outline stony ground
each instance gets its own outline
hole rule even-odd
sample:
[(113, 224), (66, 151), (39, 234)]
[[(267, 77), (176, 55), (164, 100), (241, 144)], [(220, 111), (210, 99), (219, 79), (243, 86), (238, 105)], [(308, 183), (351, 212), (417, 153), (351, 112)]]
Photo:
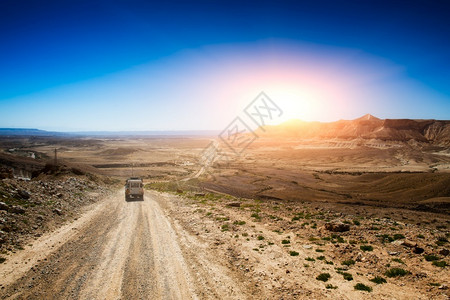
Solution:
[[(213, 248), (233, 271), (244, 277), (247, 282), (251, 282), (259, 299), (318, 299), (322, 298), (361, 299), (369, 297), (377, 299), (447, 299), (450, 295), (448, 288), (450, 284), (448, 231), (442, 224), (438, 229), (432, 224), (405, 223), (403, 216), (416, 212), (396, 210), (392, 217), (377, 217), (376, 212), (370, 215), (353, 214), (319, 203), (292, 203), (281, 201), (263, 201), (235, 198), (221, 194), (186, 192), (179, 190), (178, 196), (172, 196), (178, 208), (171, 212), (174, 218), (178, 218), (183, 226)], [(441, 222), (448, 223), (448, 216), (443, 216)]]
[(52, 176), (42, 175), (32, 180), (22, 180), (11, 178), (0, 179), (0, 257), (2, 261), (8, 258), (8, 255), (22, 249), (29, 240), (40, 236), (45, 232), (53, 230), (65, 223), (72, 220), (78, 216), (82, 207), (94, 202), (110, 193), (110, 188), (105, 184), (92, 178), (70, 174), (59, 176)]

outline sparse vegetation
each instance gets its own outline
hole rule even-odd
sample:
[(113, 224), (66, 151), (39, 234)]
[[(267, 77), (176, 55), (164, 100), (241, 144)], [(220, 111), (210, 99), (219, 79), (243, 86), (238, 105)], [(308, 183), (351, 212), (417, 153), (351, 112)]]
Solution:
[(331, 285), (333, 284), (327, 284), (326, 287), (326, 289), (336, 289), (339, 287), (335, 286)]
[(433, 264), (435, 266), (443, 268), (447, 266), (448, 264), (447, 265), (446, 261), (442, 261), (444, 260), (440, 261), (433, 261), (432, 265)]
[(367, 251), (373, 251), (373, 246), (369, 245), (361, 245), (360, 248), (361, 250), (366, 252)]
[(305, 258), (305, 260), (310, 261), (315, 261), (315, 259), (310, 257), (306, 257), (308, 258)]
[(425, 260), (428, 261), (435, 261), (440, 259), (438, 256), (434, 255), (424, 255)]
[(323, 273), (319, 274), (316, 278), (317, 280), (325, 282), (329, 280), (331, 277), (332, 276), (328, 273)]
[(404, 276), (408, 274), (409, 274), (409, 272), (401, 268), (392, 268), (388, 270), (385, 273), (386, 276), (391, 278), (392, 277), (399, 277)]
[(284, 244), (290, 244), (290, 240), (288, 240), (284, 239), (284, 241), (283, 239), (281, 243)]
[(380, 276), (377, 276), (371, 279), (370, 280), (370, 281), (375, 283), (378, 284), (382, 284), (387, 282), (386, 279)]
[(372, 288), (371, 287), (361, 283), (357, 283), (354, 287), (355, 290), (365, 291), (370, 292), (372, 292)]
[(290, 251), (290, 256), (297, 256), (300, 254), (298, 252), (294, 251)]
[(342, 265), (350, 266), (355, 264), (355, 261), (351, 259), (350, 260), (346, 260), (342, 262)]

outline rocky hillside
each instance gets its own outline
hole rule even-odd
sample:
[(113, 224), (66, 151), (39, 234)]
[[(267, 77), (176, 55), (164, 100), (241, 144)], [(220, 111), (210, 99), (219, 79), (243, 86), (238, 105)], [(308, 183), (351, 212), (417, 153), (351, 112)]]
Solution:
[(45, 232), (56, 228), (62, 224), (77, 217), (82, 207), (101, 199), (111, 192), (110, 185), (104, 179), (83, 171), (63, 166), (53, 167), (47, 165), (33, 180), (26, 180), (14, 178), (12, 172), (6, 167), (0, 167), (0, 190), (0, 262), (6, 259), (8, 253), (20, 250), (30, 238), (38, 237)]
[(354, 139), (358, 138), (367, 139), (376, 139), (388, 141), (397, 141), (406, 142), (412, 140), (444, 146), (450, 145), (450, 121), (428, 120), (394, 119), (380, 119), (368, 114), (360, 118), (353, 120), (341, 120), (334, 122), (327, 123), (315, 122), (305, 122), (298, 120), (292, 120), (277, 126), (266, 126), (264, 131), (260, 130), (260, 135), (268, 137), (272, 136), (285, 137), (295, 137), (303, 139), (319, 138), (324, 139), (340, 138), (341, 139)]

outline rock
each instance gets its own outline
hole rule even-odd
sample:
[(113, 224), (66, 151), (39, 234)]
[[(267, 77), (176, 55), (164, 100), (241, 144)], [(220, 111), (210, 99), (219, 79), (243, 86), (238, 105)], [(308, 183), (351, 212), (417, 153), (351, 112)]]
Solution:
[(400, 253), (398, 252), (394, 252), (388, 251), (388, 254), (394, 256), (394, 255), (398, 255)]
[(16, 193), (23, 199), (28, 200), (31, 196), (31, 195), (28, 191), (24, 190), (20, 190)]
[(440, 250), (439, 253), (440, 254), (444, 256), (448, 256), (450, 253), (450, 251), (449, 250), (444, 248), (445, 249)]
[(416, 247), (418, 246), (414, 247), (413, 252), (413, 253), (418, 254), (422, 254), (424, 251), (424, 249), (420, 247)]
[(239, 202), (232, 202), (225, 204), (230, 207), (240, 207), (241, 205), (241, 203)]
[(303, 248), (307, 249), (311, 249), (313, 247), (310, 245), (303, 245)]
[(448, 289), (448, 286), (444, 284), (438, 287), (440, 288), (437, 289), (446, 290)]
[(406, 247), (410, 248), (417, 247), (417, 243), (415, 243), (412, 241), (408, 240), (404, 240), (401, 245), (405, 247)]
[(9, 207), (6, 203), (2, 202), (0, 202), (0, 210), (8, 211)]
[(18, 214), (22, 214), (25, 213), (25, 209), (20, 206), (12, 206), (9, 211), (12, 213)]
[(325, 229), (329, 231), (336, 232), (343, 232), (348, 231), (350, 230), (350, 226), (349, 224), (345, 224), (341, 222), (333, 222), (331, 223), (326, 223), (325, 225)]
[(54, 207), (53, 212), (58, 215), (62, 215), (63, 213), (61, 209), (55, 208)]
[(426, 278), (427, 276), (428, 275), (424, 272), (420, 272), (416, 274), (416, 277), (419, 278)]

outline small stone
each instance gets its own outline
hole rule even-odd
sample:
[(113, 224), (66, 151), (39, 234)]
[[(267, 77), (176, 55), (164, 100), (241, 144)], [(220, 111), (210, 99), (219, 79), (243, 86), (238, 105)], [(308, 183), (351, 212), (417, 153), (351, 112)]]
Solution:
[(416, 247), (418, 246), (414, 247), (413, 252), (413, 253), (418, 254), (422, 254), (424, 251), (424, 249), (420, 247)]
[(437, 289), (446, 290), (448, 289), (448, 286), (444, 284), (442, 285)]
[(417, 243), (412, 242), (414, 241), (404, 240), (402, 244), (401, 244), (402, 246), (410, 248), (417, 247)]
[(313, 247), (310, 245), (303, 245), (303, 248), (307, 249), (311, 249)]
[(26, 200), (30, 198), (31, 196), (31, 195), (28, 191), (24, 190), (20, 190), (17, 192), (18, 194), (21, 198)]
[(444, 256), (448, 256), (450, 253), (450, 251), (449, 250), (444, 248), (445, 249), (440, 250), (439, 253), (440, 254)]
[(9, 211), (16, 214), (21, 214), (25, 213), (25, 209), (20, 206), (12, 206)]
[(2, 202), (0, 202), (0, 210), (8, 211), (9, 207), (6, 203)]
[(62, 215), (63, 213), (60, 209), (56, 208), (52, 210), (54, 211), (53, 212), (58, 215)]

